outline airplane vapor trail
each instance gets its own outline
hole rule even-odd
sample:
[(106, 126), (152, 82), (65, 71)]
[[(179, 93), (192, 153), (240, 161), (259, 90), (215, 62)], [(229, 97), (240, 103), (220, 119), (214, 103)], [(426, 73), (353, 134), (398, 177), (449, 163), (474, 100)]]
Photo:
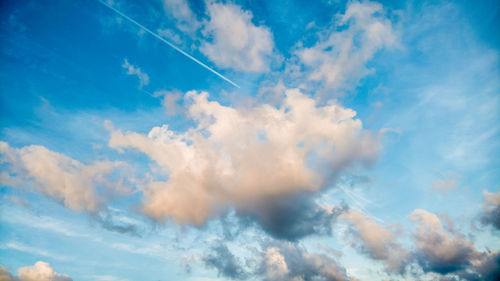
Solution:
[(237, 84), (232, 81), (200, 61), (184, 51), (173, 44), (166, 40), (162, 37), (136, 21), (115, 8), (105, 2), (101, 0), (97, 0), (98, 2), (107, 7), (116, 13), (130, 22), (134, 24), (150, 34), (161, 41), (174, 49), (192, 60), (213, 73), (223, 79), (227, 82), (238, 88), (241, 88)]

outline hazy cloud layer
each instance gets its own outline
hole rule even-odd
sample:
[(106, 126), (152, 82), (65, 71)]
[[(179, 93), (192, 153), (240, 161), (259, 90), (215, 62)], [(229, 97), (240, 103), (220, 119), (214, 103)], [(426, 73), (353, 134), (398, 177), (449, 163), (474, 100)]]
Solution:
[[(230, 205), (239, 211), (252, 215), (265, 226), (266, 219), (273, 221), (273, 216), (284, 218), (287, 212), (295, 208), (279, 198), (286, 197), (305, 207), (307, 214), (302, 214), (298, 209), (293, 213), (301, 219), (316, 218), (328, 221), (328, 215), (307, 202), (308, 196), (293, 198), (297, 192), (314, 192), (320, 190), (325, 183), (329, 183), (345, 169), (359, 163), (369, 163), (374, 160), (379, 149), (378, 134), (363, 130), (360, 120), (354, 119), (356, 113), (337, 104), (318, 106), (313, 99), (297, 90), (288, 90), (283, 104), (278, 108), (266, 105), (243, 109), (232, 108), (209, 100), (206, 92), (199, 93), (194, 91), (187, 93), (188, 113), (197, 126), (184, 132), (172, 132), (167, 125), (154, 128), (146, 135), (112, 129), (109, 145), (114, 148), (130, 148), (143, 152), (158, 164), (168, 176), (167, 181), (153, 181), (142, 187), (144, 196), (142, 213), (161, 222), (172, 217), (175, 221), (201, 225), (209, 218), (218, 216)], [(303, 230), (297, 229), (297, 234)], [(277, 204), (264, 204), (260, 202)]]

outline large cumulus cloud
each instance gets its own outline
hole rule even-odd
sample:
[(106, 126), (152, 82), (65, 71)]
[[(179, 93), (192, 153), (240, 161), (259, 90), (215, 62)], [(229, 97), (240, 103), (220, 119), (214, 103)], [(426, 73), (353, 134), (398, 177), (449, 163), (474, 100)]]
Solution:
[[(378, 135), (363, 129), (361, 121), (355, 118), (355, 112), (334, 103), (320, 106), (313, 99), (297, 90), (287, 90), (284, 102), (279, 108), (268, 105), (262, 105), (250, 108), (240, 109), (222, 105), (217, 102), (208, 100), (208, 93), (192, 91), (187, 93), (188, 113), (197, 126), (184, 132), (171, 131), (167, 125), (153, 128), (147, 135), (111, 129), (110, 146), (117, 149), (130, 148), (143, 152), (159, 165), (168, 176), (167, 180), (158, 180), (141, 187), (144, 193), (142, 212), (151, 218), (162, 221), (172, 218), (177, 222), (201, 225), (209, 218), (219, 216), (227, 207), (232, 206), (241, 214), (255, 218), (269, 229), (286, 217), (286, 212), (291, 211), (305, 219), (312, 218), (327, 219), (328, 215), (315, 204), (308, 194), (319, 191), (340, 173), (358, 163), (368, 163), (374, 160), (380, 147)], [(311, 231), (297, 229), (292, 238)], [(304, 215), (294, 208), (301, 205), (309, 214)], [(277, 229), (272, 231), (278, 236), (287, 237)], [(286, 197), (294, 204), (281, 200)], [(301, 193), (305, 196), (294, 197)]]

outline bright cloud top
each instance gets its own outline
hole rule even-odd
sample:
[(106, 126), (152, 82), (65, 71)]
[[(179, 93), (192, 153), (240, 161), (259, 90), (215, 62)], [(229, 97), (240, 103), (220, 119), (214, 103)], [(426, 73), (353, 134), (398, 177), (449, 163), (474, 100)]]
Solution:
[(187, 111), (198, 126), (180, 134), (168, 129), (167, 125), (153, 128), (148, 135), (112, 130), (109, 146), (116, 148), (133, 148), (146, 154), (169, 174), (168, 181), (153, 181), (144, 187), (145, 198), (143, 204), (143, 212), (153, 218), (163, 221), (170, 217), (177, 221), (201, 225), (208, 217), (216, 215), (227, 206), (234, 206), (238, 209), (250, 208), (258, 201), (290, 194), (299, 191), (317, 191), (340, 172), (356, 163), (369, 163), (374, 159), (379, 148), (378, 134), (363, 130), (361, 120), (354, 119), (355, 112), (336, 104), (318, 106), (313, 99), (297, 90), (287, 90), (284, 104), (279, 108), (263, 105), (247, 109), (236, 109), (208, 100), (208, 93), (191, 91), (185, 95), (192, 103)]
[(271, 31), (266, 26), (257, 26), (252, 23), (252, 16), (251, 12), (242, 10), (239, 6), (232, 4), (226, 4), (211, 2), (207, 7), (210, 20), (205, 23), (204, 34), (212, 39), (203, 43), (201, 47), (201, 51), (218, 66), (224, 68), (232, 68), (236, 70), (247, 72), (264, 72), (269, 70), (274, 44)]

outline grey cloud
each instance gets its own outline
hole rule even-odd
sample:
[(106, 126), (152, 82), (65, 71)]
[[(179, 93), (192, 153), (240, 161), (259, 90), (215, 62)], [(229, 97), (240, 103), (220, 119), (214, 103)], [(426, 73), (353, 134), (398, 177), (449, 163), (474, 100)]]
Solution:
[(417, 223), (417, 230), (414, 237), (417, 248), (413, 254), (415, 260), (425, 272), (437, 273), (444, 278), (458, 278), (458, 280), (497, 280), (500, 276), (500, 252), (496, 251), (491, 251), (479, 252), (472, 243), (466, 240), (464, 236), (457, 232), (453, 233), (445, 232), (438, 216), (421, 209), (417, 209), (408, 217)]
[(241, 264), (240, 260), (236, 257), (230, 251), (225, 244), (219, 243), (212, 248), (210, 253), (204, 257), (203, 261), (207, 267), (211, 267), (217, 269), (219, 275), (233, 279), (240, 280), (244, 280), (249, 276), (248, 274)]
[(347, 276), (346, 270), (333, 259), (328, 256), (321, 254), (310, 253), (299, 245), (294, 243), (288, 242), (271, 241), (264, 246), (261, 261), (257, 273), (261, 280), (272, 281), (298, 280), (309, 281), (336, 281), (355, 280), (354, 278)]
[(255, 249), (255, 256), (247, 258), (244, 263), (233, 254), (229, 250), (222, 242), (213, 247), (210, 253), (204, 257), (205, 264), (209, 267), (217, 269), (219, 275), (236, 280), (242, 280), (246, 279), (270, 281), (287, 281), (291, 280), (304, 281), (336, 281), (357, 280), (348, 276), (344, 267), (340, 265), (333, 259), (327, 255), (311, 253), (297, 243), (270, 239), (260, 242), (258, 249)]
[(500, 192), (496, 193), (489, 192), (483, 189), (483, 196), (485, 200), (484, 209), (481, 215), (481, 223), (485, 225), (492, 225), (495, 229), (500, 230)]
[(137, 237), (141, 237), (140, 230), (135, 224), (121, 221), (117, 220), (110, 210), (100, 211), (101, 212), (91, 214), (91, 218), (95, 220), (100, 226), (107, 230), (123, 234), (125, 234)]
[(339, 206), (329, 210), (318, 205), (313, 198), (313, 194), (306, 192), (299, 192), (299, 193), (281, 197), (261, 201), (251, 205), (246, 206), (238, 210), (238, 214), (244, 218), (249, 218), (256, 221), (262, 228), (265, 231), (275, 238), (295, 241), (306, 236), (314, 234), (322, 234), (329, 235), (332, 231), (332, 226), (338, 216), (347, 209), (347, 206)]

